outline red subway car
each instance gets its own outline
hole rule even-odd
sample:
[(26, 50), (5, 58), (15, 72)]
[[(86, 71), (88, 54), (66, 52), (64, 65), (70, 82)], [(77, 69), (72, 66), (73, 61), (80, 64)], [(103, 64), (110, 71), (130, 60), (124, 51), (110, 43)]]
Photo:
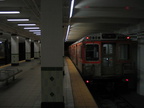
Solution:
[(128, 81), (132, 79), (136, 74), (135, 67), (136, 69), (136, 52), (137, 46), (136, 42), (132, 41), (130, 37), (121, 34), (109, 33), (97, 33), (99, 34), (90, 35), (85, 37), (74, 43), (69, 47), (69, 51), (70, 57), (73, 62), (78, 69), (83, 78), (86, 82), (89, 82), (95, 80), (103, 80), (107, 79), (112, 80), (123, 80)]

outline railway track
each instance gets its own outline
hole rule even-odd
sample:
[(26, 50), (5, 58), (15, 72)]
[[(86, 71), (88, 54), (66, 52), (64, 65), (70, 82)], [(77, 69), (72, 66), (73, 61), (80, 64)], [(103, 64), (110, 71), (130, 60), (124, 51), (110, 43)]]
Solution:
[(133, 106), (126, 100), (122, 97), (121, 98), (121, 94), (120, 91), (115, 91), (114, 89), (108, 88), (105, 86), (95, 87), (94, 85), (92, 86), (88, 86), (89, 89), (95, 100), (99, 107), (100, 108), (136, 108)]
[(104, 95), (100, 95), (99, 97), (98, 95), (98, 99), (97, 97), (96, 101), (98, 104), (99, 108), (135, 108), (133, 106), (124, 99), (122, 97), (118, 96), (105, 95), (104, 97)]

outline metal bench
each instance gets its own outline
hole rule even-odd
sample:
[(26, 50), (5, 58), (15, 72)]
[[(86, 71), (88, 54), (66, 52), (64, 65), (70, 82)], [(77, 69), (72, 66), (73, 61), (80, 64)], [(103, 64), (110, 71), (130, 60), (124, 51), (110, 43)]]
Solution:
[(21, 72), (22, 72), (22, 70), (17, 68), (12, 68), (14, 69), (8, 68), (4, 68), (6, 69), (1, 69), (0, 72), (0, 82), (6, 81), (7, 86), (8, 85), (8, 81), (11, 77), (14, 81), (15, 79), (15, 75)]

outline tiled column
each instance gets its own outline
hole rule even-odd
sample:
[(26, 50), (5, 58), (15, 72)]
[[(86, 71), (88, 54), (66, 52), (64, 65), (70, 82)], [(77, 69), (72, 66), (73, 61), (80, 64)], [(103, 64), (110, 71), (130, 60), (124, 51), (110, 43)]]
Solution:
[(26, 54), (26, 61), (31, 61), (31, 39), (27, 38), (26, 37), (25, 42)]
[(37, 40), (35, 40), (34, 43), (34, 58), (36, 59), (40, 58), (40, 53), (39, 55), (40, 51), (39, 44)]
[(19, 65), (19, 38), (16, 34), (12, 34), (11, 37), (11, 64), (12, 66), (17, 65)]
[(41, 77), (42, 95), (41, 93), (42, 98), (41, 107), (44, 108), (64, 108), (63, 86), (63, 43), (62, 24), (62, 0), (42, 0), (41, 3), (41, 27), (42, 31), (41, 42)]

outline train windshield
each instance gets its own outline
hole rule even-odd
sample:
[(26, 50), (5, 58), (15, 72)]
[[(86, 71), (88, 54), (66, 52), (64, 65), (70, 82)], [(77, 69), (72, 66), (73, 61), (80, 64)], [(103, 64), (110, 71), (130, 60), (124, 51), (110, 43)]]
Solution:
[(89, 61), (95, 61), (99, 60), (99, 46), (96, 44), (86, 44), (86, 60)]

